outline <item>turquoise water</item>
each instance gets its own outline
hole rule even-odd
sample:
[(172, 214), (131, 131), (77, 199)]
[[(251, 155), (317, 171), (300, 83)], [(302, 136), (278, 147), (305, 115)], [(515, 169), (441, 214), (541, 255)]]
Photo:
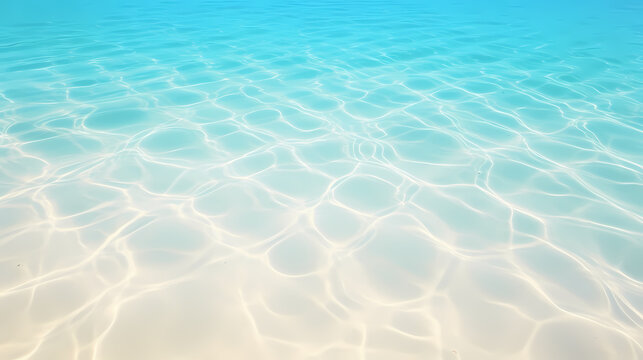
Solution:
[(88, 5), (79, 1), (27, 1), (0, 4), (0, 322), (0, 359), (549, 359), (643, 359), (643, 22), (643, 5), (635, 1), (448, 3), (322, 2), (299, 4), (294, 2), (110, 1)]

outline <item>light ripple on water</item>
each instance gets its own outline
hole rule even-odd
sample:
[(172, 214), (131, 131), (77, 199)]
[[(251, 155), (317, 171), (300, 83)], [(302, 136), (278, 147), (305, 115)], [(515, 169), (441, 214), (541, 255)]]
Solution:
[[(6, 359), (314, 359), (633, 359), (642, 357), (642, 253), (641, 31), (632, 19), (640, 7), (602, 9), (600, 4), (556, 13), (544, 24), (549, 4), (503, 9), (338, 4), (240, 6), (206, 2), (187, 5), (135, 5), (113, 10), (114, 16), (49, 9), (59, 18), (52, 22), (42, 13), (5, 12), (0, 45), (0, 358)], [(496, 11), (494, 20), (482, 22), (482, 15)]]

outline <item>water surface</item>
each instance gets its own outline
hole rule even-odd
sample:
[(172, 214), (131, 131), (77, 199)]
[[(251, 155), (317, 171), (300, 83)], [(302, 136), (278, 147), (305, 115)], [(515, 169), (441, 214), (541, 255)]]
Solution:
[(635, 1), (539, 2), (454, 3), (295, 2), (104, 2), (90, 6), (78, 1), (26, 1), (0, 4), (0, 320), (0, 359), (535, 359), (643, 359), (643, 185), (643, 40), (641, 4)]

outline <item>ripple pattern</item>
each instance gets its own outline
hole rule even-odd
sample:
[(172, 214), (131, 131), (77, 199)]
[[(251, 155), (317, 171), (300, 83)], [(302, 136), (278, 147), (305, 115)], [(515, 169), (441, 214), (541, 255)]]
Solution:
[[(93, 20), (67, 19), (2, 24), (0, 35), (0, 320), (0, 359), (448, 359), (643, 359), (643, 31), (627, 14), (643, 14), (641, 6), (612, 8), (596, 18), (570, 19), (577, 30), (566, 35), (548, 33), (550, 25), (533, 25), (530, 8), (505, 9), (492, 20), (478, 13), (413, 4), (251, 4), (207, 2), (124, 5)], [(623, 20), (608, 31), (605, 18)]]

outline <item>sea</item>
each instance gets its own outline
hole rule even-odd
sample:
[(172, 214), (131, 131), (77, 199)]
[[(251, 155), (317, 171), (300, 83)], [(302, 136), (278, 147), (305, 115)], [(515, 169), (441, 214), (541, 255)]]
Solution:
[(0, 2), (0, 359), (14, 360), (322, 360), (643, 360), (643, 4), (640, 0), (532, 1), (415, 0), (224, 1), (22, 0)]

